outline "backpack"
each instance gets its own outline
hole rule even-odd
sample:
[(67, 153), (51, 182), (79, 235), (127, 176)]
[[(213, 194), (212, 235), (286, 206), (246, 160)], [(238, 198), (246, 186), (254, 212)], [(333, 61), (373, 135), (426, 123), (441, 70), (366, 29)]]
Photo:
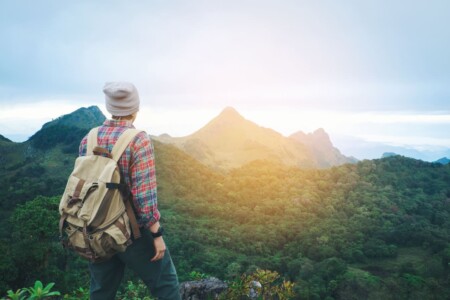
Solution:
[(118, 161), (129, 144), (140, 131), (135, 129), (127, 129), (118, 139), (111, 152), (106, 149), (97, 146), (98, 127), (91, 130), (88, 135), (86, 156), (81, 156), (76, 159), (74, 168), (69, 178), (63, 195), (60, 201), (59, 210), (61, 216), (59, 224), (60, 237), (63, 247), (72, 249), (82, 257), (94, 262), (105, 261), (118, 252), (124, 252), (132, 242), (130, 233), (132, 232), (135, 240), (141, 236), (131, 202), (131, 192), (121, 177)]

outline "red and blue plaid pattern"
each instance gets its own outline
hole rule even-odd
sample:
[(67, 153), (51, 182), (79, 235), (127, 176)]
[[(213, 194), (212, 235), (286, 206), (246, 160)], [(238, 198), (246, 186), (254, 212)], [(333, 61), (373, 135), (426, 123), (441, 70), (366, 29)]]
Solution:
[[(125, 181), (130, 186), (133, 196), (133, 200), (136, 211), (138, 224), (142, 227), (148, 228), (160, 219), (160, 214), (157, 207), (157, 190), (153, 144), (148, 136), (144, 131), (137, 135), (124, 152), (118, 162), (121, 171)], [(97, 142), (99, 146), (107, 149), (111, 152), (114, 144), (122, 133), (129, 128), (134, 128), (131, 121), (119, 120), (106, 120), (103, 125), (99, 127)], [(87, 141), (86, 135), (81, 142), (78, 155), (82, 156), (86, 155)]]

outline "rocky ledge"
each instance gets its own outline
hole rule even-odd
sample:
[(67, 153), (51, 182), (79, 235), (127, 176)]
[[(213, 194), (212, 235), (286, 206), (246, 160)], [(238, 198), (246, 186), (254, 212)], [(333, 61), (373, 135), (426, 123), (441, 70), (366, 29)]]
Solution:
[(210, 278), (198, 280), (199, 281), (189, 281), (181, 283), (180, 288), (180, 292), (182, 300), (197, 300), (218, 299), (219, 295), (228, 288), (226, 283), (214, 277), (210, 277)]

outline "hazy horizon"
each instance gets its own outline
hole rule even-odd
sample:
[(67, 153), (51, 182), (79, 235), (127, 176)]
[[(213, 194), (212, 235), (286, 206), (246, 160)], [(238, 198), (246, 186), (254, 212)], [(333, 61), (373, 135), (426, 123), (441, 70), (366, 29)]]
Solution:
[[(243, 117), (259, 126), (272, 129), (287, 137), (300, 131), (307, 134), (311, 134), (318, 129), (324, 129), (328, 134), (333, 145), (339, 149), (343, 155), (355, 157), (360, 160), (365, 159), (369, 159), (380, 158), (384, 152), (393, 152), (402, 155), (429, 161), (435, 161), (446, 156), (450, 156), (450, 149), (441, 146), (433, 149), (417, 149), (413, 147), (405, 147), (396, 141), (391, 141), (391, 143), (384, 144), (376, 141), (367, 141), (362, 138), (348, 135), (330, 135), (330, 133), (325, 127), (317, 127), (310, 130), (303, 130), (301, 129), (286, 133), (280, 131), (270, 127), (259, 123), (253, 119), (248, 117), (240, 111), (236, 111)], [(194, 133), (208, 124), (211, 120), (219, 115), (224, 110), (231, 107), (224, 107), (221, 111), (213, 112), (216, 114), (212, 116), (208, 115), (213, 111), (200, 110), (196, 112), (200, 118), (196, 122), (200, 125), (193, 130), (184, 134), (175, 135), (168, 132), (155, 132), (153, 128), (149, 127), (145, 117), (153, 113), (141, 111), (138, 115), (135, 125), (139, 128), (145, 129), (150, 135), (157, 136), (164, 134), (168, 134), (173, 137), (180, 137), (187, 136)], [(29, 136), (11, 136), (3, 135), (15, 142), (24, 142), (33, 134), (39, 130), (37, 130)], [(109, 114), (104, 107), (97, 106), (108, 119)], [(64, 114), (53, 117), (41, 125), (56, 119)], [(252, 110), (250, 115), (258, 117), (258, 113)], [(155, 112), (153, 116), (158, 116), (162, 119), (165, 119)], [(79, 108), (76, 108), (66, 114), (71, 113)], [(202, 124), (203, 117), (207, 118)], [(397, 118), (402, 116), (390, 116)], [(166, 117), (165, 122), (170, 121)], [(358, 117), (363, 118), (363, 114)], [(180, 115), (176, 117), (183, 118)]]

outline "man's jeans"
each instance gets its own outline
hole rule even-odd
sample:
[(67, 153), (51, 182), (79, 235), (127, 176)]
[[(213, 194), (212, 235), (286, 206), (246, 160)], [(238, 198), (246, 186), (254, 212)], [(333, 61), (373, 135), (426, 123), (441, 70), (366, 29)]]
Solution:
[(90, 296), (90, 300), (114, 300), (118, 289), (124, 274), (125, 265), (133, 270), (143, 281), (149, 289), (153, 297), (156, 297), (160, 300), (180, 300), (179, 285), (176, 271), (170, 256), (169, 250), (167, 249), (163, 258), (154, 262), (149, 261), (155, 254), (155, 250), (153, 244), (153, 238), (148, 230), (141, 229), (142, 237), (136, 240), (129, 246), (125, 252), (117, 254), (107, 261), (99, 263), (89, 263), (89, 267), (91, 275)]

